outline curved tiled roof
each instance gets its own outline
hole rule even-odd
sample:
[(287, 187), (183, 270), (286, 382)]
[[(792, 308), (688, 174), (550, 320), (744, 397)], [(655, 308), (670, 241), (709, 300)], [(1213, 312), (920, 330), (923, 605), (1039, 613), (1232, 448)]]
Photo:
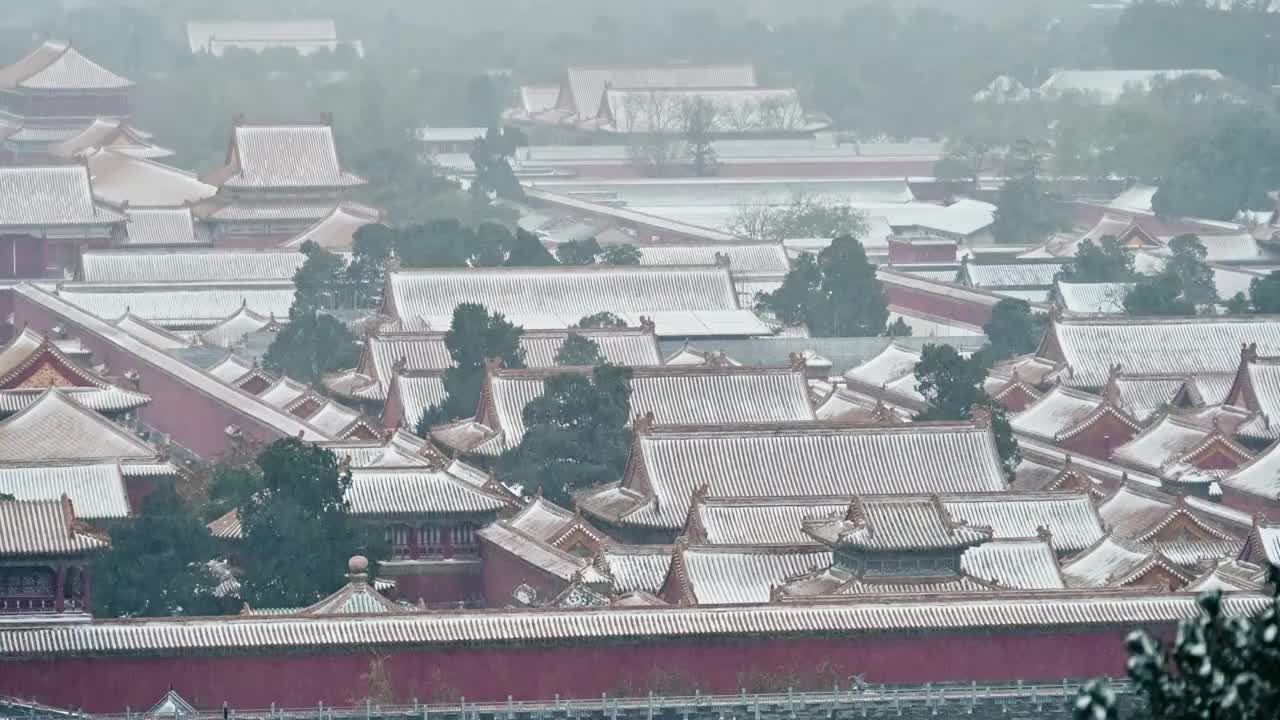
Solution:
[(739, 307), (731, 277), (725, 268), (658, 266), (602, 266), (570, 267), (559, 266), (551, 268), (482, 268), (403, 271), (388, 273), (385, 306), (406, 328), (443, 330), (450, 325), (454, 308), (463, 303), (480, 303), (516, 324), (531, 329), (561, 329), (570, 327), (584, 317), (605, 310), (618, 314), (632, 326), (639, 326), (642, 315), (656, 321), (658, 335), (675, 336), (744, 335), (771, 334), (755, 315)]
[(29, 556), (70, 555), (103, 550), (109, 547), (109, 540), (91, 532), (77, 521), (71, 501), (64, 495), (58, 500), (17, 500), (0, 502), (0, 558)]
[(58, 389), (49, 389), (24, 409), (0, 423), (0, 462), (31, 462), (61, 460), (155, 459), (157, 451), (121, 427), (70, 399), (66, 392)]
[(270, 125), (241, 124), (234, 129), (228, 177), (218, 185), (237, 189), (350, 187), (365, 184), (363, 179), (343, 169), (338, 156), (333, 129), (326, 124)]
[(85, 250), (81, 257), (81, 274), (84, 281), (99, 283), (206, 283), (248, 281), (291, 281), (307, 258), (302, 253), (293, 251), (225, 249), (133, 250)]
[(1053, 321), (1038, 354), (1052, 360), (1061, 357), (1069, 369), (1061, 375), (1063, 383), (1076, 388), (1102, 388), (1115, 365), (1119, 365), (1124, 373), (1134, 375), (1194, 375), (1207, 372), (1234, 373), (1240, 362), (1240, 346), (1256, 342), (1259, 355), (1280, 355), (1280, 320), (1265, 316), (1198, 316), (1193, 318), (1070, 318)]
[(477, 488), (447, 471), (428, 468), (391, 468), (369, 467), (352, 469), (352, 484), (346, 495), (352, 514), (364, 516), (403, 515), (431, 513), (475, 513), (492, 512), (510, 507), (510, 502)]
[(1064, 589), (1065, 585), (1053, 547), (1040, 539), (1008, 539), (986, 542), (965, 550), (961, 560), (962, 571), (973, 577), (993, 583), (1000, 587), (1027, 590), (1045, 590)]
[(887, 427), (827, 422), (796, 422), (756, 425), (661, 426), (638, 435), (624, 483), (627, 489), (607, 486), (582, 492), (576, 501), (585, 511), (624, 524), (672, 528), (683, 527), (694, 491), (708, 485), (710, 496), (821, 496), (1002, 491), (1008, 488), (990, 430), (959, 423), (914, 423)]
[(741, 243), (737, 244), (657, 245), (644, 245), (638, 247), (643, 265), (672, 265), (681, 266), (726, 264), (731, 273), (736, 275), (744, 273), (762, 273), (785, 275), (790, 271), (790, 263), (784, 247), (780, 244)]
[(93, 62), (67, 43), (48, 41), (14, 63), (0, 69), (0, 87), (42, 90), (116, 90), (131, 87), (133, 83)]

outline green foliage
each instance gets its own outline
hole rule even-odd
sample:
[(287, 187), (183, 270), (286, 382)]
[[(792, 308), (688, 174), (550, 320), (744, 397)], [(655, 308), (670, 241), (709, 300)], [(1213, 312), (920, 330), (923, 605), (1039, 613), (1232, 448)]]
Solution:
[(417, 423), (417, 433), (423, 437), (431, 426), (474, 415), (478, 404), (485, 374), (485, 360), (500, 359), (507, 368), (524, 368), (524, 353), (519, 342), (523, 329), (512, 324), (500, 313), (490, 313), (482, 304), (464, 303), (454, 309), (450, 329), (445, 337), (445, 344), (454, 363), (444, 374), (444, 387), (447, 394), (443, 405), (427, 409)]
[(217, 465), (211, 469), (208, 487), (208, 497), (205, 509), (205, 515), (208, 520), (213, 520), (236, 508), (243, 506), (261, 487), (261, 477), (255, 466), (224, 462)]
[(884, 334), (888, 311), (882, 288), (876, 279), (874, 266), (867, 260), (864, 248), (857, 239), (846, 235), (837, 238), (815, 257), (806, 253), (800, 256), (778, 290), (760, 295), (758, 307), (790, 325), (806, 324), (814, 337), (878, 336)]
[(913, 331), (911, 327), (902, 317), (898, 317), (894, 322), (888, 325), (884, 334), (889, 337), (910, 337)]
[(1155, 276), (1143, 278), (1127, 293), (1124, 301), (1125, 311), (1132, 315), (1171, 316), (1195, 314), (1198, 308), (1205, 308), (1210, 311), (1217, 298), (1213, 269), (1205, 263), (1207, 252), (1195, 235), (1181, 235), (1172, 239), (1169, 244), (1171, 253), (1161, 273)]
[(326, 373), (354, 366), (359, 354), (356, 338), (346, 326), (330, 315), (318, 313), (314, 308), (299, 306), (296, 302), (290, 311), (289, 323), (276, 334), (263, 358), (263, 364), (269, 370), (309, 384), (318, 382)]
[(354, 306), (354, 294), (348, 282), (348, 272), (344, 261), (341, 257), (322, 248), (309, 239), (299, 248), (306, 258), (302, 266), (294, 273), (293, 280), (295, 286), (294, 307), (309, 311), (331, 309)]
[[(1237, 720), (1262, 720), (1273, 717), (1280, 704), (1280, 611), (1280, 602), (1271, 602), (1256, 617), (1233, 617), (1226, 612), (1221, 591), (1214, 590), (1198, 596), (1199, 613), (1195, 618), (1181, 621), (1173, 647), (1166, 649), (1161, 641), (1142, 630), (1131, 631), (1125, 642), (1128, 652), (1127, 671), (1142, 707), (1141, 716), (1161, 720), (1202, 720), (1206, 718), (1229, 718)], [(1093, 680), (1081, 688), (1074, 707), (1076, 720), (1114, 720), (1119, 717), (1115, 693), (1105, 681)], [(1270, 587), (1277, 588), (1277, 570), (1270, 568)]]
[(993, 308), (991, 319), (983, 327), (989, 341), (987, 348), (989, 360), (995, 362), (1014, 356), (1033, 352), (1037, 347), (1043, 333), (1044, 319), (1032, 313), (1029, 303), (1019, 299), (1002, 299)]
[(600, 264), (613, 265), (639, 265), (641, 262), (641, 255), (640, 251), (636, 246), (626, 243), (618, 245), (611, 245), (603, 248), (599, 258)]
[(599, 329), (622, 328), (626, 328), (626, 321), (613, 313), (608, 311), (602, 311), (591, 315), (585, 316), (575, 323), (574, 327), (581, 329)]
[(965, 359), (952, 346), (930, 344), (923, 347), (921, 359), (915, 370), (919, 392), (926, 398), (927, 408), (915, 418), (920, 421), (956, 421), (972, 419), (974, 408), (983, 407), (991, 413), (992, 428), (997, 451), (1007, 473), (1011, 474), (1020, 460), (1020, 451), (1005, 411), (989, 397), (984, 388), (988, 368), (984, 354), (980, 353)]
[(0, 492), (0, 502), (12, 501), (16, 500), (15, 496), (9, 493), (4, 493)]
[(1250, 299), (1242, 292), (1238, 292), (1224, 303), (1227, 314), (1238, 315), (1248, 314), (1251, 310)]
[(217, 604), (209, 594), (216, 583), (205, 564), (214, 556), (212, 542), (203, 521), (184, 503), (171, 484), (162, 482), (144, 499), (139, 517), (114, 527), (111, 532), (112, 548), (94, 562), (94, 613), (100, 617), (150, 617), (209, 614), (217, 611)]
[(1273, 271), (1264, 277), (1252, 279), (1250, 283), (1249, 301), (1254, 312), (1265, 314), (1280, 314), (1280, 271)]
[(473, 228), (453, 218), (432, 221), (425, 224), (391, 227), (380, 225), (366, 226), (356, 233), (352, 271), (363, 277), (379, 276), (389, 254), (393, 251), (405, 268), (540, 266), (557, 264), (555, 260), (534, 234), (517, 228), (514, 234), (499, 222), (483, 222)]
[(1267, 192), (1274, 190), (1280, 183), (1280, 127), (1273, 116), (1251, 109), (1224, 113), (1212, 126), (1185, 138), (1174, 150), (1171, 170), (1162, 180), (1152, 202), (1154, 211), (1165, 216), (1187, 216), (1231, 220), (1240, 210), (1267, 205)]
[(575, 374), (559, 374), (547, 379), (543, 395), (529, 403), (523, 413), (527, 431), (519, 446), (503, 455), (499, 462), (500, 471), (507, 482), (520, 486), (529, 494), (539, 489), (550, 501), (569, 506), (575, 490), (620, 479), (628, 457), (631, 435), (626, 426), (630, 411), (630, 369), (606, 364), (595, 368), (590, 378)]
[(256, 607), (295, 607), (309, 604), (342, 586), (348, 558), (359, 553), (369, 558), (372, 571), (386, 554), (384, 544), (376, 531), (364, 529), (351, 517), (345, 495), (351, 484), (350, 470), (340, 467), (333, 452), (293, 437), (274, 442), (261, 452), (256, 461), (261, 474), (261, 487), (240, 509), (243, 538), (240, 553), (242, 597)]
[(861, 237), (866, 233), (866, 220), (863, 214), (840, 199), (796, 193), (787, 205), (743, 204), (738, 206), (726, 225), (731, 233), (751, 240), (771, 242), (781, 242), (788, 239), (833, 238), (842, 236)]
[(585, 266), (594, 264), (602, 251), (601, 247), (595, 238), (590, 238), (583, 240), (576, 240), (563, 243), (557, 247), (555, 255), (560, 264), (565, 265)]
[(681, 114), (684, 125), (684, 138), (691, 161), (693, 173), (697, 177), (713, 176), (718, 173), (718, 158), (712, 142), (714, 124), (717, 110), (710, 101), (704, 98), (698, 97), (685, 104)]
[(603, 247), (593, 238), (583, 240), (570, 241), (560, 245), (556, 252), (556, 258), (561, 264), (582, 266), (595, 264), (616, 265), (640, 265), (641, 257), (639, 249), (630, 244), (614, 245)]
[(557, 351), (555, 361), (557, 365), (566, 366), (590, 366), (599, 365), (605, 363), (605, 358), (598, 343), (591, 339), (576, 333), (570, 332), (562, 345)]
[(1124, 308), (1128, 314), (1136, 316), (1175, 316), (1194, 315), (1196, 310), (1195, 305), (1184, 299), (1182, 283), (1179, 276), (1164, 273), (1142, 280), (1129, 290), (1124, 299)]
[(1126, 282), (1133, 280), (1136, 276), (1133, 253), (1123, 246), (1114, 235), (1105, 235), (1097, 245), (1090, 239), (1083, 240), (1078, 246), (1073, 262), (1059, 273), (1058, 278), (1069, 282), (1085, 283)]
[(1181, 283), (1183, 300), (1197, 307), (1205, 307), (1213, 305), (1218, 299), (1213, 269), (1206, 264), (1207, 251), (1196, 235), (1184, 234), (1174, 237), (1169, 243), (1170, 255), (1163, 272), (1177, 277)]
[(476, 138), (470, 155), (476, 172), (471, 186), (473, 194), (480, 196), (494, 195), (499, 198), (518, 201), (524, 199), (524, 192), (510, 165), (510, 160), (515, 154), (518, 148), (528, 144), (528, 140), (521, 131), (515, 128), (499, 129), (495, 126), (490, 126), (485, 136)]
[(1006, 161), (1005, 174), (1007, 178), (997, 194), (995, 215), (992, 233), (997, 242), (1030, 244), (1041, 242), (1054, 232), (1063, 228), (1064, 222), (1060, 209), (1043, 188), (1039, 177), (1044, 158), (1043, 150), (1034, 143), (1019, 139), (1013, 146)]

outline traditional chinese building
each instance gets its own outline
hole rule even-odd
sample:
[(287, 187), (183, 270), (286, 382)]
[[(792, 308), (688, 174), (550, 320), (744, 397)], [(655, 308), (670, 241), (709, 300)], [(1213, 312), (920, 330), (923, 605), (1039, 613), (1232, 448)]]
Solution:
[(23, 278), (62, 277), (75, 267), (81, 247), (106, 247), (126, 217), (96, 198), (91, 176), (85, 164), (49, 166), (0, 167), (0, 250), (0, 277)]
[(4, 153), (11, 162), (29, 158), (48, 157), (50, 144), (68, 140), (78, 135), (98, 118), (110, 120), (126, 119), (130, 116), (129, 93), (133, 83), (93, 62), (68, 43), (47, 41), (13, 64), (0, 69), (0, 118), (3, 122)]
[[(262, 247), (281, 244), (304, 232), (348, 202), (350, 191), (366, 183), (363, 179), (346, 170), (340, 161), (331, 118), (326, 114), (320, 122), (282, 125), (250, 123), (238, 118), (234, 127), (223, 166), (208, 173), (202, 180), (218, 188), (217, 196), (197, 206), (197, 214), (212, 225), (215, 245)], [(373, 209), (358, 208), (363, 214), (377, 214)]]
[(527, 329), (569, 329), (584, 317), (609, 310), (635, 328), (653, 321), (658, 337), (741, 337), (773, 334), (757, 316), (741, 306), (729, 271), (724, 267), (596, 266), (527, 268), (479, 268), (404, 270), (388, 273), (382, 311), (399, 321), (400, 329), (408, 331), (445, 330), (450, 325), (454, 308), (463, 303), (480, 303)]
[(693, 495), (706, 485), (708, 497), (771, 497), (901, 493), (1003, 492), (1008, 486), (990, 429), (966, 423), (913, 423), (887, 426), (829, 422), (791, 422), (762, 424), (639, 427), (622, 482), (583, 491), (575, 500), (588, 516), (606, 526), (615, 536), (634, 542), (670, 542), (685, 525)]
[(109, 547), (109, 540), (77, 520), (71, 500), (65, 495), (55, 500), (0, 500), (0, 615), (19, 613), (29, 615), (89, 611), (92, 606), (92, 578), (91, 567), (94, 556)]

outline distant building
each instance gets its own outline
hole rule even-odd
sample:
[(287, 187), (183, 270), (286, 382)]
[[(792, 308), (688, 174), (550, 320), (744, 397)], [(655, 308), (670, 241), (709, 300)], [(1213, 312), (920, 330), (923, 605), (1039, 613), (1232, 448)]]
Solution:
[(94, 532), (78, 521), (71, 501), (64, 494), (59, 500), (39, 501), (0, 501), (0, 613), (43, 614), (71, 612), (87, 612), (91, 609), (93, 557), (110, 547), (110, 541), (104, 534)]
[(755, 68), (749, 64), (700, 65), (674, 64), (643, 66), (573, 66), (566, 69), (557, 90), (547, 86), (522, 86), (516, 105), (504, 114), (509, 121), (568, 128), (583, 132), (599, 132), (624, 135), (633, 133), (678, 135), (684, 133), (693, 102), (706, 113), (707, 131), (716, 136), (762, 135), (778, 136), (810, 134), (831, 125), (828, 117), (804, 112), (794, 88), (764, 88), (758, 85)]
[(1184, 77), (1201, 77), (1208, 80), (1220, 80), (1224, 77), (1217, 70), (1205, 69), (1166, 69), (1162, 70), (1064, 70), (1053, 73), (1039, 88), (1039, 93), (1042, 97), (1055, 98), (1069, 92), (1083, 93), (1105, 103), (1112, 103), (1119, 99), (1126, 91), (1132, 89), (1142, 92), (1149, 91), (1158, 80), (1173, 80)]
[[(321, 51), (335, 51), (343, 44), (338, 37), (336, 26), (332, 19), (256, 21), (191, 21), (187, 23), (187, 36), (192, 53), (220, 57), (230, 49), (255, 52), (282, 49), (292, 49), (304, 56)], [(357, 56), (363, 56), (363, 46), (357, 41), (348, 43)]]

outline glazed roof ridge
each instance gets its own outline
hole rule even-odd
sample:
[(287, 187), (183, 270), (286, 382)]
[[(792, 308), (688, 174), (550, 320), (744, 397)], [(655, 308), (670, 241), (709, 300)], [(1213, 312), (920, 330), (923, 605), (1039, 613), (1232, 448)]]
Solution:
[(805, 420), (756, 423), (712, 423), (692, 425), (656, 425), (646, 430), (641, 436), (674, 436), (694, 434), (745, 435), (756, 434), (789, 434), (798, 435), (819, 432), (847, 432), (865, 434), (873, 432), (899, 434), (937, 433), (948, 432), (989, 432), (988, 428), (978, 426), (971, 421), (926, 421), (906, 423), (869, 423), (853, 420)]

